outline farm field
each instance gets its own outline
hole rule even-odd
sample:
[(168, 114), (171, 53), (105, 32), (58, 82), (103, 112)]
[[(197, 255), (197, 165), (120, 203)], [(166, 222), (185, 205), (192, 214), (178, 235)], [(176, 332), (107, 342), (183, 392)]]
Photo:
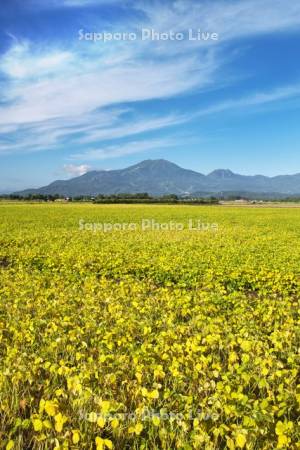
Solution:
[[(12, 204), (0, 203), (0, 449), (148, 449), (300, 449), (300, 210), (296, 208), (253, 208), (223, 207), (66, 204)], [(160, 223), (184, 224), (184, 229), (142, 229), (141, 222), (145, 219)], [(99, 224), (125, 224), (137, 224), (135, 229), (101, 231)], [(188, 221), (206, 226), (191, 230)]]

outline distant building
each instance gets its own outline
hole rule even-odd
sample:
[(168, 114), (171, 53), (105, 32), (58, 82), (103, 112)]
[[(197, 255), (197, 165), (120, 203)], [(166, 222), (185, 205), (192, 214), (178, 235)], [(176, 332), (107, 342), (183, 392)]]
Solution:
[(70, 201), (72, 200), (68, 197), (64, 198), (60, 198), (53, 200), (56, 202), (61, 202), (65, 203)]
[(249, 202), (249, 200), (245, 199), (238, 199), (234, 201), (234, 203), (239, 204), (248, 204)]

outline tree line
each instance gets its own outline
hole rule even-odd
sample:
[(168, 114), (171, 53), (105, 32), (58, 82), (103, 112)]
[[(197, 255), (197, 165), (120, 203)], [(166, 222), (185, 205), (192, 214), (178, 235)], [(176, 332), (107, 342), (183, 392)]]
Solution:
[(218, 199), (214, 197), (203, 198), (199, 197), (195, 198), (189, 197), (180, 197), (174, 194), (159, 196), (152, 196), (147, 193), (139, 193), (133, 194), (127, 193), (123, 193), (107, 195), (98, 194), (97, 196), (87, 196), (83, 195), (79, 196), (68, 197), (57, 194), (52, 195), (48, 195), (35, 193), (35, 194), (20, 195), (16, 194), (0, 195), (1, 200), (22, 201), (29, 201), (52, 202), (62, 200), (60, 201), (77, 202), (91, 202), (97, 204), (114, 204), (123, 203), (127, 204), (136, 203), (159, 203), (170, 204), (187, 203), (210, 204), (218, 203)]

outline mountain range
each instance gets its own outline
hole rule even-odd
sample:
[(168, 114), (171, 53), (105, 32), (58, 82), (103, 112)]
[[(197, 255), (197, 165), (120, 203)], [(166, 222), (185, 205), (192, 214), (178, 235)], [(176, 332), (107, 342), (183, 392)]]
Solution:
[(124, 193), (137, 193), (146, 192), (151, 195), (158, 196), (170, 194), (185, 195), (210, 195), (232, 193), (268, 194), (291, 195), (300, 194), (300, 173), (293, 175), (284, 175), (269, 177), (261, 175), (249, 176), (236, 174), (229, 170), (219, 169), (205, 175), (192, 170), (184, 169), (173, 163), (163, 159), (156, 160), (146, 160), (126, 168), (117, 170), (110, 170), (90, 171), (83, 175), (67, 180), (59, 180), (41, 188), (24, 190), (15, 193), (21, 195), (37, 194), (52, 195), (57, 194), (70, 197), (85, 195), (90, 196)]

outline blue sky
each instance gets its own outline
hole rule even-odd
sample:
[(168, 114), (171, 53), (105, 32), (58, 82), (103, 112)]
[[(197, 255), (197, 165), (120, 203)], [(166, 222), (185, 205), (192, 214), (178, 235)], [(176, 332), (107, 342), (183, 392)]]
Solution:
[[(128, 0), (4, 0), (0, 13), (0, 96), (0, 193), (44, 185), (56, 179), (64, 179), (84, 173), (88, 170), (122, 168), (145, 159), (166, 158), (184, 167), (207, 173), (217, 168), (229, 168), (237, 173), (274, 175), (300, 172), (300, 128), (299, 124), (300, 102), (300, 2), (280, 0)], [(142, 39), (142, 32), (145, 28), (159, 34), (182, 33), (183, 39)], [(208, 39), (189, 40), (188, 30), (195, 36), (199, 29)], [(119, 39), (116, 33), (135, 33), (136, 40)], [(112, 33), (112, 39), (106, 42), (100, 39), (100, 33)], [(89, 40), (98, 32), (98, 41)]]

